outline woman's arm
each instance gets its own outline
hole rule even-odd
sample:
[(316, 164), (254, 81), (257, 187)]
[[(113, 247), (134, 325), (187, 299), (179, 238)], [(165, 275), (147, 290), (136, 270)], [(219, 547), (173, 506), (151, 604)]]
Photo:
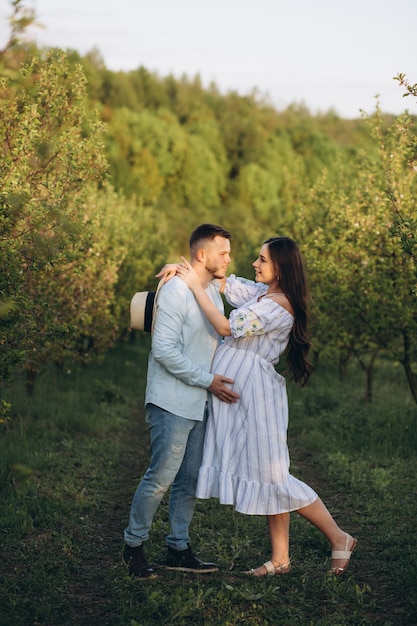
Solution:
[[(199, 277), (190, 264), (183, 256), (184, 265), (177, 266), (177, 274), (188, 286), (192, 290), (197, 301), (204, 314), (215, 329), (221, 336), (227, 336), (231, 335), (231, 332), (229, 320), (218, 310), (207, 294), (200, 281)], [(224, 279), (222, 287), (224, 288), (225, 281)]]
[[(181, 267), (184, 264), (174, 263), (170, 263), (164, 265), (162, 269), (154, 276), (157, 278), (164, 278), (164, 283), (168, 282), (172, 278), (177, 274), (177, 269)], [(217, 280), (220, 284), (219, 292), (223, 294), (226, 286), (226, 277)]]
[(176, 271), (180, 264), (176, 263), (168, 263), (170, 264), (165, 264), (161, 270), (154, 276), (157, 278), (164, 278), (164, 283), (168, 282), (168, 281), (176, 275)]
[(216, 279), (220, 284), (219, 292), (223, 294), (224, 292), (225, 291), (227, 278), (225, 277), (221, 278), (223, 279)]

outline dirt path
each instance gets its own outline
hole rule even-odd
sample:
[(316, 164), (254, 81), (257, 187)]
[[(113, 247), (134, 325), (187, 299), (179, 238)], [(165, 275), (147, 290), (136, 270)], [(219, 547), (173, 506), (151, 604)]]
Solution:
[[(107, 492), (102, 494), (101, 506), (91, 514), (90, 521), (101, 540), (97, 542), (94, 537), (86, 544), (80, 567), (77, 571), (77, 577), (69, 591), (69, 599), (73, 613), (72, 624), (87, 626), (117, 626), (117, 599), (109, 594), (109, 589), (114, 589), (114, 579), (121, 576), (120, 561), (123, 542), (122, 534), (136, 483), (135, 479), (146, 467), (148, 460), (147, 446), (142, 444), (138, 450), (138, 442), (147, 440), (147, 429), (142, 418), (132, 414), (132, 427), (119, 434), (122, 441), (122, 452), (117, 466), (112, 469), (113, 480), (109, 485)], [(308, 482), (321, 496), (338, 520), (344, 520), (349, 531), (358, 537), (359, 545), (354, 558), (353, 571), (359, 589), (369, 588), (367, 595), (369, 622), (363, 623), (413, 624), (409, 619), (405, 620), (391, 580), (375, 566), (378, 548), (373, 529), (360, 526), (357, 521), (359, 511), (352, 511), (352, 504), (347, 493), (337, 490), (330, 482), (326, 481), (314, 461), (314, 457), (298, 447), (295, 442), (290, 442), (291, 459), (302, 475), (308, 477)]]
[[(90, 514), (90, 524), (95, 527), (95, 535), (85, 546), (81, 566), (77, 571), (77, 578), (74, 582), (69, 593), (73, 613), (72, 624), (79, 626), (108, 626), (119, 623), (117, 619), (117, 599), (108, 591), (114, 588), (114, 577), (120, 577), (122, 571), (121, 558), (123, 543), (123, 530), (127, 520), (129, 509), (136, 484), (135, 478), (146, 468), (148, 460), (148, 450), (146, 445), (138, 446), (138, 441), (147, 441), (148, 433), (143, 417), (134, 413), (129, 428), (118, 433), (121, 443), (121, 453), (118, 464), (113, 467), (111, 475), (112, 479), (106, 492), (101, 495), (101, 507)], [(96, 536), (100, 538), (97, 543)]]

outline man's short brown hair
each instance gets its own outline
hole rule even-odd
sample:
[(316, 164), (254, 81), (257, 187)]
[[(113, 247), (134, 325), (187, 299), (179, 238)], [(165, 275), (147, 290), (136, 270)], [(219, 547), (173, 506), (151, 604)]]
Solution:
[(190, 236), (189, 243), (191, 253), (196, 250), (200, 242), (204, 240), (212, 240), (218, 236), (230, 240), (232, 237), (231, 233), (222, 227), (218, 225), (210, 224), (201, 224), (193, 230)]

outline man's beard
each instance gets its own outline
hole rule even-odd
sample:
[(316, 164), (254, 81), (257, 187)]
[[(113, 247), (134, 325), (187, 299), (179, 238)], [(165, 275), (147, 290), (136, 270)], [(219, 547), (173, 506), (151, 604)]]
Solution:
[(216, 266), (206, 266), (206, 268), (212, 275), (214, 279), (220, 279), (224, 278), (226, 270), (220, 267)]

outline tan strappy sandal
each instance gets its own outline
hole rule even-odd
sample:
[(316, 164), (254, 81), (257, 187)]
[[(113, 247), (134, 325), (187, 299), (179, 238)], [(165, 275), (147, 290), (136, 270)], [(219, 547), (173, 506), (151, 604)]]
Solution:
[[(286, 563), (275, 566), (271, 561), (268, 561), (263, 564), (266, 570), (266, 575), (281, 575), (289, 573), (291, 569), (291, 565), (290, 560)], [(248, 570), (250, 571), (244, 572), (251, 575), (255, 575), (255, 570), (253, 569)], [(258, 576), (262, 576), (265, 574), (261, 574)]]
[[(344, 567), (335, 567), (330, 569), (329, 573), (334, 575), (339, 576), (347, 570), (350, 560), (352, 554), (357, 545), (357, 539), (350, 536), (351, 535), (346, 534), (346, 543), (345, 550), (336, 550), (332, 551), (331, 558), (334, 559), (343, 559), (347, 561)], [(352, 538), (352, 544), (349, 550), (349, 542)]]

